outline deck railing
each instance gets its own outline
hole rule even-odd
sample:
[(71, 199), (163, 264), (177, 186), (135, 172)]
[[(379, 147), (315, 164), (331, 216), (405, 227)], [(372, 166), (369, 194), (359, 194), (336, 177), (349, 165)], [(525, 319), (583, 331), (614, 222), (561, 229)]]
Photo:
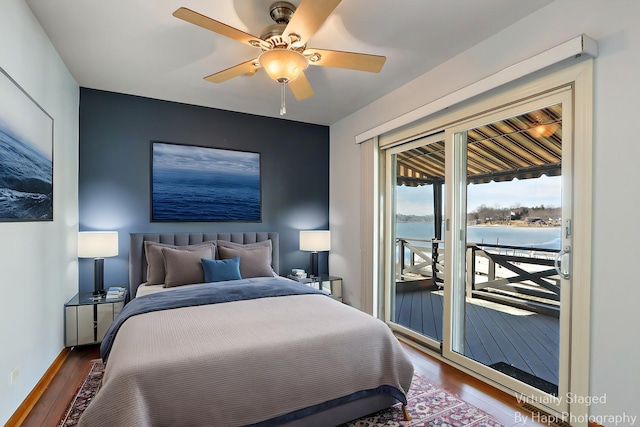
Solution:
[[(475, 297), (479, 294), (490, 293), (534, 300), (543, 303), (552, 304), (560, 300), (560, 279), (554, 267), (554, 262), (559, 250), (507, 245), (468, 243), (467, 248), (467, 295)], [(444, 277), (444, 249), (442, 240), (410, 238), (396, 238), (396, 281), (418, 280), (431, 279), (433, 285), (442, 286)]]
[(403, 238), (396, 238), (396, 252), (397, 256), (396, 271), (396, 281), (421, 279), (426, 278), (434, 279), (435, 282), (444, 280), (444, 250), (441, 244), (443, 242), (432, 239)]

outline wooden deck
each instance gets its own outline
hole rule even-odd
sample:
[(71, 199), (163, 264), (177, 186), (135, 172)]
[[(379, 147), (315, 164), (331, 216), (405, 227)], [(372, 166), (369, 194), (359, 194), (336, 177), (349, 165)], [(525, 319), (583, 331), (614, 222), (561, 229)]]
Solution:
[[(554, 385), (558, 385), (559, 322), (557, 318), (538, 313), (532, 313), (505, 306), (504, 309), (498, 304), (479, 301), (466, 304), (465, 349), (465, 355), (488, 366), (502, 362), (512, 366)], [(440, 292), (424, 290), (397, 292), (396, 297), (396, 323), (439, 341), (442, 341), (443, 305), (443, 298)]]

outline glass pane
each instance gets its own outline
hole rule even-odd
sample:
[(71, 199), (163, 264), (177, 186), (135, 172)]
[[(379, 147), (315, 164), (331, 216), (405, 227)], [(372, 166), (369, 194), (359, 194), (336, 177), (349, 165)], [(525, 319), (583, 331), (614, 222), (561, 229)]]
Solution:
[(395, 300), (394, 320), (395, 322), (436, 341), (442, 341), (443, 297), (442, 285), (444, 276), (443, 241), (442, 223), (444, 200), (444, 143), (440, 141), (407, 149), (392, 157), (395, 164), (394, 220), (395, 238), (395, 290), (392, 296)]
[(559, 104), (466, 131), (466, 238), (464, 290), (464, 315), (457, 318), (464, 323), (464, 336), (454, 343), (454, 351), (552, 395), (558, 395), (559, 351), (560, 279), (553, 266), (555, 257), (561, 248), (562, 198), (562, 150), (561, 105)]

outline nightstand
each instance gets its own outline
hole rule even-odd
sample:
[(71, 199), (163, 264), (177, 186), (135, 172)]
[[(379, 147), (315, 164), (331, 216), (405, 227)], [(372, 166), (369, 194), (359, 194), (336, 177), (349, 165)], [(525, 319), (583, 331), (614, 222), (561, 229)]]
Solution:
[(120, 312), (124, 306), (127, 294), (126, 290), (122, 297), (114, 299), (107, 299), (103, 296), (94, 298), (92, 292), (76, 294), (70, 301), (65, 304), (65, 346), (70, 347), (79, 345), (92, 344), (101, 342), (107, 330), (115, 318)]
[(316, 289), (321, 289), (326, 291), (330, 293), (332, 298), (342, 302), (342, 278), (323, 274), (318, 277), (310, 278), (299, 278), (290, 275), (286, 277), (291, 279), (307, 285)]

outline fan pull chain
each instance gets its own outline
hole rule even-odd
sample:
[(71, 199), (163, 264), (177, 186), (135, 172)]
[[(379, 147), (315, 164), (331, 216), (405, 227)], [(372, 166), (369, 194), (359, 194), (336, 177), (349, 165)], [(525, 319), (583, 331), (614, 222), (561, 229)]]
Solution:
[(283, 81), (281, 85), (281, 98), (280, 115), (285, 115), (286, 113), (286, 81)]

